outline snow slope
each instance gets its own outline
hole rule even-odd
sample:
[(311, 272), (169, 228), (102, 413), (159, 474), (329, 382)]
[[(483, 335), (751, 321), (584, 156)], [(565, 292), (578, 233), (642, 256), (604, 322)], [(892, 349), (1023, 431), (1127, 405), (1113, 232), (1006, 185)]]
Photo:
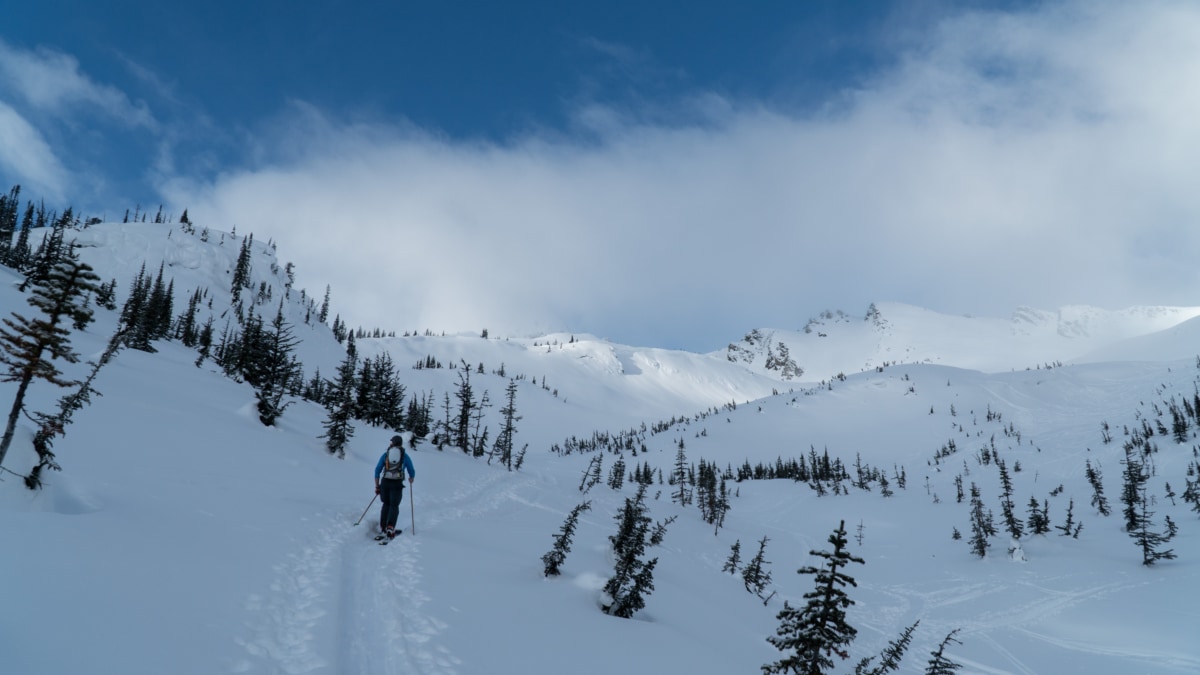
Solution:
[[(528, 446), (524, 467), (516, 472), (425, 443), (412, 453), (418, 477), (401, 510), (406, 532), (387, 548), (369, 540), (378, 504), (355, 526), (371, 499), (371, 471), (392, 432), (359, 425), (343, 461), (323, 449), (321, 407), (298, 400), (272, 429), (258, 423), (249, 387), (228, 380), (177, 343), (158, 343), (155, 355), (125, 350), (97, 378), (101, 393), (54, 446), (65, 471), (46, 475), (47, 489), (29, 493), (11, 473), (0, 482), (1, 579), (0, 662), (4, 673), (210, 674), (215, 673), (752, 673), (781, 655), (768, 643), (784, 601), (800, 603), (812, 579), (795, 573), (844, 519), (858, 557), (849, 619), (860, 631), (841, 673), (920, 619), (903, 672), (922, 672), (929, 653), (951, 629), (961, 630), (950, 654), (969, 673), (1190, 673), (1200, 671), (1195, 593), (1200, 584), (1198, 516), (1166, 497), (1165, 482), (1180, 493), (1198, 441), (1155, 436), (1154, 509), (1179, 524), (1175, 559), (1146, 568), (1118, 517), (1122, 444), (1143, 421), (1159, 420), (1166, 401), (1192, 397), (1200, 377), (1194, 357), (1137, 340), (1123, 343), (1123, 360), (1037, 368), (1067, 355), (1045, 353), (1012, 373), (962, 367), (949, 356), (828, 378), (785, 383), (717, 356), (613, 345), (581, 334), (518, 338), (408, 336), (360, 340), (363, 355), (388, 350), (402, 369), (430, 355), (448, 367), (402, 370), (408, 391), (452, 396), (459, 372), (449, 364), (485, 365), (472, 384), (491, 393), (487, 424), (496, 429), (506, 377), (519, 376), (517, 447)], [(906, 486), (823, 496), (792, 480), (730, 482), (733, 506), (719, 531), (703, 522), (696, 507), (673, 504), (669, 483), (650, 487), (648, 505), (656, 522), (675, 516), (662, 545), (648, 551), (659, 560), (646, 608), (629, 620), (607, 617), (598, 607), (600, 589), (612, 571), (614, 517), (634, 486), (579, 488), (593, 453), (552, 454), (566, 438), (634, 430), (649, 451), (623, 457), (670, 473), (681, 442), (691, 464), (704, 460), (728, 467), (820, 454), (906, 476)], [(111, 225), (93, 230), (83, 256), (125, 288), (146, 254), (148, 270), (170, 257), (179, 297), (209, 286), (219, 316), (227, 254), (159, 240), (172, 228)], [(955, 476), (978, 484), (988, 507), (1000, 515), (998, 471), (979, 460), (991, 447), (1012, 466), (1019, 514), (1031, 497), (1048, 502), (1052, 523), (1061, 524), (1071, 499), (1081, 535), (1025, 535), (1014, 556), (999, 536), (983, 560), (950, 534), (969, 531), (967, 504), (955, 501)], [(764, 536), (774, 594), (766, 604), (721, 569), (735, 541), (747, 560)], [(570, 509), (590, 499), (560, 577), (546, 579), (540, 562)], [(326, 327), (304, 328), (302, 353), (326, 373), (342, 356)], [(1105, 519), (1090, 507), (1084, 460), (1101, 467), (1116, 514)], [(117, 314), (100, 310), (95, 324), (72, 340), (84, 358), (97, 358)], [(22, 473), (34, 462), (25, 421), (4, 467)], [(12, 271), (0, 269), (0, 308), (26, 310)], [(48, 410), (61, 393), (41, 383), (31, 389), (30, 409)], [(271, 250), (256, 252), (255, 280), (273, 279)], [(938, 333), (977, 325), (928, 318)], [(913, 321), (909, 343), (936, 346)], [(1100, 429), (1107, 422), (1115, 439), (1105, 444)], [(934, 460), (951, 440), (958, 451)], [(603, 454), (605, 478), (616, 455)], [(302, 305), (287, 310), (302, 325)], [(858, 360), (882, 365), (874, 351)]]

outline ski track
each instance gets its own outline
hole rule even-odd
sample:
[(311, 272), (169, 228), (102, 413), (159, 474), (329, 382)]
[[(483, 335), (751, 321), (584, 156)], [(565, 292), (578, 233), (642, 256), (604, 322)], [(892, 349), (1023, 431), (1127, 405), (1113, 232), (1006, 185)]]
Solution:
[(329, 612), (325, 598), (330, 585), (333, 562), (352, 533), (340, 516), (326, 523), (310, 541), (299, 550), (288, 555), (287, 562), (275, 566), (275, 578), (266, 594), (250, 596), (246, 602), (248, 621), (248, 637), (235, 640), (246, 651), (248, 658), (234, 664), (230, 671), (237, 673), (257, 672), (288, 675), (298, 675), (317, 671), (330, 664), (318, 653), (316, 637), (322, 621)]
[(372, 538), (375, 530), (368, 519), (358, 527), (350, 525), (356, 516), (345, 513), (330, 514), (314, 536), (275, 567), (275, 578), (265, 593), (252, 595), (246, 600), (247, 636), (234, 640), (246, 653), (230, 666), (230, 672), (294, 675), (322, 672), (340, 675), (458, 675), (462, 662), (437, 639), (449, 627), (425, 609), (431, 599), (422, 589), (421, 528), (434, 529), (445, 522), (467, 519), (496, 509), (508, 502), (525, 503), (520, 490), (534, 481), (518, 473), (494, 471), (475, 479), (459, 481), (448, 494), (421, 502), (422, 517), (414, 537), (409, 523), (401, 523), (405, 531), (386, 547), (378, 546)]
[[(958, 628), (963, 636), (986, 643), (1009, 664), (1007, 669), (997, 669), (994, 663), (990, 665), (964, 661), (964, 665), (979, 673), (1010, 675), (1014, 673), (1032, 675), (1036, 672), (996, 639), (994, 633), (999, 629), (1016, 631), (1036, 640), (1067, 650), (1093, 654), (1101, 652), (1163, 667), (1176, 668), (1183, 672), (1200, 672), (1200, 659), (1179, 655), (1146, 655), (1119, 649), (1106, 649), (1095, 642), (1079, 643), (1053, 637), (1028, 627), (1032, 623), (1048, 619), (1079, 603), (1143, 585), (1148, 582), (1115, 582), (1064, 590), (1049, 589), (1042, 585), (1025, 582), (1004, 584), (989, 581), (945, 585), (927, 590), (909, 586), (876, 589), (896, 600), (896, 607), (882, 609), (878, 617), (888, 621), (901, 617), (928, 614), (929, 608), (965, 607), (970, 617), (948, 618), (928, 625), (934, 634), (943, 634)], [(973, 601), (997, 594), (1009, 595), (1033, 591), (1030, 599), (993, 611), (974, 613), (969, 610)]]

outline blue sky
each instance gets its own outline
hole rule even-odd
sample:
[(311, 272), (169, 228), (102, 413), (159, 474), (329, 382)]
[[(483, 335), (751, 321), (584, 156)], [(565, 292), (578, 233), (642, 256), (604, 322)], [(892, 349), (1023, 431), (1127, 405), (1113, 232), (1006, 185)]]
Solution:
[[(96, 199), (154, 200), (156, 188), (141, 171), (160, 144), (168, 144), (179, 165), (193, 152), (206, 156), (202, 168), (179, 166), (177, 171), (198, 174), (248, 162), (242, 134), (260, 134), (299, 100), (346, 124), (358, 122), (411, 125), (446, 138), (503, 142), (529, 134), (582, 132), (572, 117), (579, 106), (594, 102), (645, 112), (698, 92), (717, 92), (733, 100), (778, 101), (790, 107), (817, 106), (888, 59), (886, 27), (901, 27), (925, 15), (888, 2), (763, 2), (752, 13), (733, 3), (661, 2), (562, 3), (558, 2), (297, 2), (293, 1), (180, 3), (132, 2), (109, 4), (48, 0), (17, 7), (1, 34), (9, 51), (30, 52), (30, 58), (73, 62), (60, 66), (97, 88), (109, 88), (154, 119), (153, 129), (96, 114), (81, 128), (50, 128), (66, 142), (101, 133), (118, 138), (88, 145), (121, 168), (107, 177), (115, 186), (95, 195)], [(663, 110), (663, 121), (671, 125), (678, 110)], [(87, 160), (63, 157), (69, 169)]]
[(278, 240), (282, 260), (296, 262), (300, 285), (318, 293), (331, 284), (335, 308), (352, 324), (401, 330), (576, 331), (647, 346), (715, 350), (754, 327), (796, 328), (825, 308), (863, 314), (871, 301), (904, 301), (945, 312), (1005, 316), (1018, 306), (1196, 304), (1199, 200), (1188, 176), (1195, 176), (1200, 104), (1189, 86), (1198, 76), (1200, 9), (1188, 2), (872, 2), (656, 3), (309, 2), (91, 3), (44, 0), (10, 9), (0, 30), (0, 182), (23, 184), (26, 196), (116, 218), (135, 205), (188, 213), (202, 224)]

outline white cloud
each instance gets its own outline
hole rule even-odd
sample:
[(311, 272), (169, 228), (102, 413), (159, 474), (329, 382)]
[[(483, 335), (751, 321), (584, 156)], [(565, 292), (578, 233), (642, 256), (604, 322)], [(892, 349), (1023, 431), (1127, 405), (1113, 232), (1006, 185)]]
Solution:
[(52, 200), (58, 200), (63, 198), (67, 181), (66, 171), (40, 133), (24, 117), (0, 101), (0, 165), (7, 173), (16, 177), (20, 183), (32, 189), (31, 191)]
[(0, 82), (5, 85), (0, 91), (7, 90), (15, 93), (34, 109), (63, 117), (100, 112), (131, 127), (155, 128), (157, 125), (145, 103), (133, 103), (125, 93), (113, 87), (97, 83), (80, 71), (78, 60), (68, 54), (46, 49), (31, 51), (15, 48), (0, 40)]
[(338, 125), (307, 109), (292, 130), (265, 148), (261, 167), (228, 173), (209, 186), (168, 186), (176, 204), (212, 226), (232, 224), (281, 241), (280, 256), (297, 263), (301, 284), (315, 290), (332, 283), (335, 307), (354, 325), (398, 329), (511, 331), (566, 328), (647, 344), (714, 349), (753, 326), (797, 327), (825, 306), (857, 312), (874, 300), (900, 300), (940, 310), (1003, 315), (1019, 305), (1197, 304), (1200, 194), (1193, 184), (1200, 171), (1200, 90), (1200, 9), (1189, 3), (1062, 3), (1012, 15), (964, 14), (946, 19), (906, 52), (900, 64), (821, 115), (804, 116), (697, 94), (697, 106), (721, 102), (719, 115), (701, 109), (699, 126), (639, 125), (600, 107), (580, 115), (600, 137), (582, 143), (532, 137), (495, 145), (450, 142), (409, 129)]

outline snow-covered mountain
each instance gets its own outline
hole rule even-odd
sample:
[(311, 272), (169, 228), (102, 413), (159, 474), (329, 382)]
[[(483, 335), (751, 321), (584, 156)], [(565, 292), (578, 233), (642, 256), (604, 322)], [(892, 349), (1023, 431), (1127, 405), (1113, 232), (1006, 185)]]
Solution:
[[(829, 311), (807, 322), (801, 330), (756, 328), (728, 346), (724, 353), (729, 360), (783, 379), (816, 380), (903, 363), (929, 363), (994, 372), (1032, 368), (1055, 364), (1108, 360), (1107, 355), (1125, 354), (1124, 358), (1161, 359), (1165, 354), (1149, 346), (1154, 336), (1200, 316), (1200, 307), (1136, 307), (1114, 311), (1085, 306), (1068, 306), (1051, 312), (1020, 307), (1009, 319), (951, 316), (899, 303), (875, 303), (859, 316)], [(1161, 338), (1176, 345), (1174, 338)]]
[[(900, 672), (923, 673), (931, 650), (957, 629), (947, 653), (967, 673), (1190, 673), (1200, 671), (1192, 598), (1200, 582), (1200, 524), (1182, 493), (1195, 479), (1197, 370), (1192, 309), (1019, 311), (1011, 320), (950, 317), (903, 305), (878, 304), (867, 319), (833, 313), (797, 332), (761, 329), (729, 351), (701, 354), (613, 344), (584, 334), (525, 336), (440, 335), (434, 327), (379, 326), (398, 335), (357, 340), (360, 356), (391, 355), (409, 395), (452, 402), (466, 363), (475, 393), (491, 397), (479, 420), (496, 437), (506, 385), (517, 383), (516, 447), (527, 449), (519, 471), (425, 442), (412, 453), (418, 476), (402, 507), (403, 536), (385, 548), (373, 543), (372, 469), (393, 431), (358, 423), (342, 461), (325, 450), (322, 406), (296, 399), (273, 428), (255, 416), (253, 391), (176, 341), (157, 341), (155, 353), (123, 349), (95, 380), (99, 392), (53, 445), (64, 471), (46, 474), (44, 490), (29, 492), (18, 478), (36, 462), (26, 417), (0, 477), (0, 579), (0, 671), (37, 674), (388, 673), (750, 673), (783, 655), (768, 643), (784, 604), (803, 605), (813, 579), (795, 570), (820, 563), (810, 550), (830, 550), (829, 534), (844, 520), (855, 557), (847, 619), (859, 632), (837, 673), (884, 649), (905, 627), (920, 621)], [(234, 325), (230, 285), (244, 236), (175, 225), (100, 224), (75, 234), (82, 256), (125, 297), (138, 270), (173, 281), (177, 314), (200, 291), (200, 319)], [(629, 479), (609, 486), (617, 459), (654, 474), (645, 496), (650, 518), (666, 525), (646, 606), (627, 621), (601, 612), (602, 588), (612, 573), (616, 515), (637, 492)], [(248, 309), (272, 317), (280, 306), (297, 334), (306, 377), (331, 374), (346, 354), (328, 326), (312, 318), (322, 300), (289, 285), (285, 243), (254, 242)], [(1145, 486), (1156, 530), (1168, 515), (1178, 527), (1173, 559), (1143, 566), (1143, 552), (1123, 529), (1120, 499), (1125, 445), (1148, 447), (1152, 476)], [(729, 510), (721, 527), (705, 522), (696, 503), (680, 505), (670, 479), (681, 451), (690, 471), (703, 461), (729, 473)], [(1031, 502), (1047, 512), (1052, 530), (1015, 539), (1003, 533), (1003, 482), (996, 459), (1008, 468), (1018, 517), (1030, 521)], [(572, 508), (589, 501), (559, 577), (544, 577), (542, 560)], [(84, 360), (96, 360), (117, 324), (119, 311), (98, 309), (95, 322), (71, 341)], [(970, 551), (972, 485), (1000, 528), (982, 559)], [(851, 479), (768, 479), (765, 473), (824, 462), (846, 469)], [(0, 267), (0, 309), (28, 313), (16, 272)], [(741, 571), (763, 541), (769, 579), (761, 593), (749, 592)], [(29, 411), (52, 410), (63, 391), (41, 382), (30, 389)], [(1086, 466), (1100, 470), (1113, 515), (1097, 512)], [(739, 572), (723, 572), (735, 544), (741, 547)], [(1184, 439), (1177, 438), (1172, 412), (1186, 410)], [(602, 466), (599, 484), (585, 485), (594, 461)], [(0, 382), (0, 401), (10, 402), (16, 385)], [(784, 379), (787, 358), (805, 371)], [(63, 368), (77, 378), (88, 368), (82, 363)]]

